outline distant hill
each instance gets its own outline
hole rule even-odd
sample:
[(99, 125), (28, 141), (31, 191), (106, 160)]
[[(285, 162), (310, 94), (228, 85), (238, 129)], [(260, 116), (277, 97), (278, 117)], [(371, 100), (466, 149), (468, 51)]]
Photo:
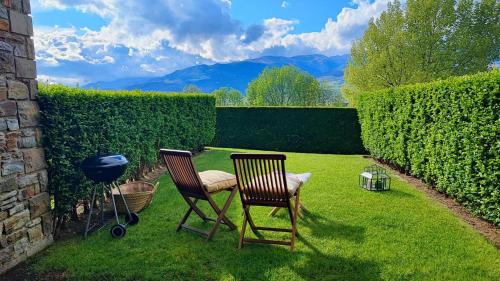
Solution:
[(210, 92), (221, 87), (231, 87), (244, 92), (249, 82), (256, 78), (264, 68), (276, 66), (291, 65), (295, 66), (305, 71), (318, 78), (324, 78), (330, 80), (343, 80), (343, 70), (349, 58), (349, 55), (327, 57), (322, 55), (305, 55), (292, 57), (269, 56), (237, 62), (221, 64), (205, 65), (198, 65), (178, 70), (161, 77), (138, 77), (121, 79), (112, 81), (91, 83), (84, 86), (85, 88), (104, 89), (122, 89), (129, 90), (136, 89), (150, 91), (181, 91), (186, 85), (193, 84), (197, 86), (205, 92)]

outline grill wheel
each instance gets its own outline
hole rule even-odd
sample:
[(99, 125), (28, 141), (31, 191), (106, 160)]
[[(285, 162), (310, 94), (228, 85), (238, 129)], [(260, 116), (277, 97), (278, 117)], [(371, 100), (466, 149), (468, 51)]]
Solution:
[(133, 212), (131, 212), (130, 215), (128, 214), (125, 215), (125, 219), (126, 223), (130, 225), (134, 225), (138, 223), (139, 221), (139, 215), (137, 213)]
[(113, 238), (121, 238), (125, 236), (126, 232), (126, 230), (125, 225), (121, 224), (115, 224), (117, 225), (113, 225), (110, 231)]

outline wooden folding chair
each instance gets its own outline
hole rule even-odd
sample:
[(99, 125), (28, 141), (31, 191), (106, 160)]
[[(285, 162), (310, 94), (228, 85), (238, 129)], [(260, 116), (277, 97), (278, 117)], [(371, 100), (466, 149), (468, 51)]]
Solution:
[[(244, 219), (240, 235), (239, 248), (241, 249), (245, 242), (271, 244), (288, 245), (293, 252), (297, 231), (297, 220), (298, 208), (300, 204), (299, 197), (301, 183), (286, 177), (285, 166), (286, 155), (282, 154), (268, 154), (234, 153), (230, 155), (233, 161), (241, 200), (244, 211)], [(261, 206), (287, 208), (292, 226), (291, 229), (285, 228), (262, 227), (254, 225), (250, 212), (250, 206)], [(273, 240), (265, 240), (258, 230), (266, 231), (287, 232), (291, 233), (291, 241)], [(260, 239), (245, 238), (246, 226), (248, 222), (252, 231)], [(295, 206), (291, 205), (291, 197), (295, 197)]]
[[(221, 223), (226, 225), (232, 230), (236, 230), (236, 226), (225, 215), (238, 189), (236, 187), (236, 179), (234, 175), (221, 171), (215, 171), (211, 170), (198, 173), (193, 163), (191, 152), (187, 151), (161, 149), (160, 154), (165, 162), (172, 179), (183, 198), (190, 207), (177, 226), (177, 231), (183, 228), (200, 234), (207, 237), (207, 241), (211, 240), (216, 231)], [(206, 222), (211, 221), (215, 222), (214, 226), (207, 232), (186, 224), (187, 219), (193, 211), (202, 219)], [(197, 205), (198, 200), (203, 200), (207, 201), (217, 215), (216, 219), (210, 218), (201, 211)], [(212, 198), (212, 195), (222, 191), (230, 191), (230, 195), (221, 210)]]

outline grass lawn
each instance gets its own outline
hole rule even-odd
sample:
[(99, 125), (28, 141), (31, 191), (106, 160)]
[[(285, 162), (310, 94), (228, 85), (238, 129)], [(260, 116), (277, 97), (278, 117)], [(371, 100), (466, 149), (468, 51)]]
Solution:
[[(445, 208), (400, 179), (393, 177), (392, 191), (383, 193), (370, 192), (357, 187), (358, 175), (362, 168), (373, 163), (361, 156), (287, 153), (286, 165), (289, 172), (312, 172), (313, 176), (301, 191), (301, 199), (312, 213), (299, 221), (298, 230), (302, 237), (297, 243), (295, 253), (285, 246), (248, 244), (241, 250), (237, 249), (239, 231), (230, 231), (222, 225), (212, 241), (207, 243), (204, 238), (187, 231), (175, 232), (175, 227), (187, 208), (168, 176), (162, 176), (160, 188), (151, 207), (142, 212), (140, 224), (128, 229), (126, 237), (120, 240), (113, 239), (105, 230), (92, 235), (86, 242), (80, 236), (68, 241), (56, 243), (31, 262), (34, 271), (41, 273), (52, 270), (63, 270), (70, 279), (81, 280), (312, 280), (500, 280), (500, 251), (464, 222), (457, 218)], [(231, 152), (240, 150), (214, 149), (195, 158), (195, 162), (199, 170), (216, 169), (234, 172), (229, 157)], [(289, 219), (282, 210), (276, 217), (268, 217), (269, 208), (254, 208), (252, 213), (257, 225), (289, 227)], [(237, 196), (227, 215), (240, 227), (242, 220), (241, 204)], [(187, 223), (207, 228), (195, 215)], [(220, 202), (224, 202), (227, 192), (216, 196)], [(276, 239), (282, 234), (271, 233)]]

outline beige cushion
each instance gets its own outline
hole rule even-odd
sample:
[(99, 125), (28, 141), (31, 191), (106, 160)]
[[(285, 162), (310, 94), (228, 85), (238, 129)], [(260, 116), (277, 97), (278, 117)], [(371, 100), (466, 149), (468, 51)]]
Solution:
[(209, 193), (218, 191), (236, 186), (237, 183), (235, 175), (226, 172), (214, 170), (209, 170), (198, 173), (203, 184)]
[[(296, 192), (303, 183), (300, 179), (292, 174), (287, 173), (286, 176), (286, 180), (288, 192), (290, 197), (293, 197), (296, 193)], [(259, 176), (257, 177), (252, 180), (252, 184), (256, 182), (261, 183), (267, 182), (264, 177), (268, 177), (270, 184), (269, 188), (275, 188), (275, 182), (274, 180), (270, 180), (269, 174), (265, 174), (267, 175)], [(282, 176), (278, 172), (274, 172), (276, 173), (275, 177), (280, 177)]]

